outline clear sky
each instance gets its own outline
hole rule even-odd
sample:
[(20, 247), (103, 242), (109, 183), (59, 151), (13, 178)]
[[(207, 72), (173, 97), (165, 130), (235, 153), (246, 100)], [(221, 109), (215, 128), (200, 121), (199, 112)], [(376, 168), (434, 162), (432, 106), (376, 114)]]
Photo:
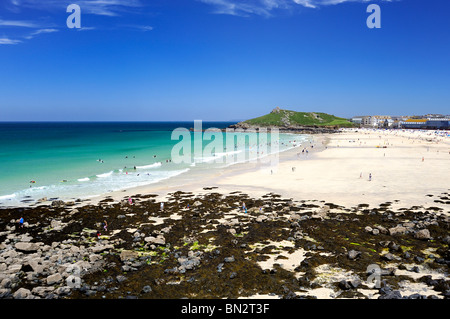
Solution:
[[(251, 118), (268, 113), (276, 106), (290, 110), (325, 112), (344, 117), (369, 114), (392, 115), (439, 113), (450, 114), (450, 0), (401, 0), (395, 1), (331, 0), (15, 0), (0, 0), (0, 121), (23, 120), (115, 121), (202, 120), (237, 120)], [(381, 29), (369, 29), (365, 23), (369, 15), (365, 10), (371, 2), (381, 7)], [(77, 3), (81, 9), (81, 29), (69, 29), (66, 24), (68, 4)]]

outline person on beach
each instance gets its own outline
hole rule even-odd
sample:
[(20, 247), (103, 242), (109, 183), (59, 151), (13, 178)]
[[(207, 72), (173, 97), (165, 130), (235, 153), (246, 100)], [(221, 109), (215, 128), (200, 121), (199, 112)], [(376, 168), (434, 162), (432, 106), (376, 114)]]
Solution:
[(164, 202), (161, 202), (160, 206), (160, 210), (163, 211), (164, 209)]
[(96, 234), (97, 239), (100, 239), (101, 234), (98, 230)]
[(132, 199), (133, 198), (129, 197), (128, 201), (131, 206), (133, 202), (132, 203)]
[(242, 210), (246, 212), (246, 206), (244, 202), (243, 202), (242, 206)]
[(19, 220), (19, 228), (23, 228), (24, 226), (24, 219), (22, 216)]
[(108, 227), (106, 220), (104, 220), (103, 225), (104, 230), (107, 231), (107, 227)]
[(369, 173), (369, 180), (370, 182), (372, 178), (372, 174), (370, 173)]

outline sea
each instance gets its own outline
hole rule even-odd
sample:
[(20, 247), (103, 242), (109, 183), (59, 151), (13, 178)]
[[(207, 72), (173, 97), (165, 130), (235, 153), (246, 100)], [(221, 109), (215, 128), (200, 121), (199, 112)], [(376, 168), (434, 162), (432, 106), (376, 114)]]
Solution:
[(22, 206), (44, 198), (48, 200), (69, 200), (86, 199), (116, 191), (173, 180), (175, 184), (177, 177), (194, 170), (198, 172), (225, 167), (248, 161), (262, 160), (266, 156), (277, 154), (297, 146), (309, 138), (305, 135), (281, 134), (269, 131), (265, 133), (224, 132), (225, 129), (236, 122), (195, 122), (0, 122), (0, 206)]

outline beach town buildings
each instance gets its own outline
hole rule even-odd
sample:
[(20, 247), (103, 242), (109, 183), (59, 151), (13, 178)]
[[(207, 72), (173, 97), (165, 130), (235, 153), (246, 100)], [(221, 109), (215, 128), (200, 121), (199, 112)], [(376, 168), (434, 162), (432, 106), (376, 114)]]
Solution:
[(430, 118), (414, 119), (414, 118), (401, 122), (401, 128), (418, 129), (433, 129), (437, 130), (439, 129), (446, 130), (450, 129), (450, 117), (435, 118), (433, 117), (434, 118)]
[(362, 127), (371, 127), (375, 128), (382, 127), (388, 127), (390, 128), (395, 127), (396, 122), (400, 120), (395, 117), (383, 115), (375, 115), (373, 116), (357, 116), (352, 118), (351, 121), (356, 124), (358, 124)]
[(382, 116), (378, 115), (358, 116), (353, 117), (351, 120), (354, 123), (360, 125), (360, 127), (373, 128), (387, 128), (432, 129), (441, 129), (446, 130), (450, 129), (450, 115), (434, 114), (428, 114), (421, 116)]

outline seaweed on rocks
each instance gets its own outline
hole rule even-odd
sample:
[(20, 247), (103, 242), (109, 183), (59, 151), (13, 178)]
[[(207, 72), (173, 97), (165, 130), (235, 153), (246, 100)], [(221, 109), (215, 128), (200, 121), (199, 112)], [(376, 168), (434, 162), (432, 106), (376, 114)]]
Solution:
[[(255, 199), (240, 191), (224, 195), (207, 188), (208, 194), (177, 192), (167, 194), (163, 210), (154, 194), (133, 195), (133, 204), (128, 203), (128, 197), (117, 203), (108, 198), (97, 205), (87, 204), (75, 207), (70, 205), (42, 205), (26, 208), (9, 208), (0, 210), (0, 267), (0, 276), (16, 277), (12, 285), (5, 283), (1, 294), (2, 298), (12, 298), (18, 289), (26, 287), (35, 298), (126, 298), (132, 296), (138, 298), (233, 298), (264, 294), (285, 298), (313, 298), (316, 289), (325, 288), (333, 292), (327, 297), (362, 298), (384, 296), (384, 290), (369, 296), (365, 291), (374, 287), (368, 280), (368, 266), (379, 266), (383, 283), (407, 297), (409, 292), (404, 290), (405, 282), (418, 282), (412, 274), (423, 275), (420, 282), (427, 284), (437, 298), (448, 298), (448, 268), (450, 263), (449, 242), (449, 219), (443, 210), (418, 206), (394, 210), (390, 201), (371, 208), (365, 203), (351, 209), (325, 202), (287, 199), (273, 193)], [(65, 282), (68, 276), (63, 270), (71, 263), (89, 268), (81, 273), (80, 286), (68, 289)], [(18, 227), (17, 220), (23, 216), (26, 222), (23, 228)], [(57, 283), (46, 280), (50, 275)], [(52, 259), (58, 267), (46, 262)], [(430, 272), (439, 279), (427, 277)], [(245, 202), (247, 213), (241, 208)], [(103, 229), (105, 220), (109, 226)]]

